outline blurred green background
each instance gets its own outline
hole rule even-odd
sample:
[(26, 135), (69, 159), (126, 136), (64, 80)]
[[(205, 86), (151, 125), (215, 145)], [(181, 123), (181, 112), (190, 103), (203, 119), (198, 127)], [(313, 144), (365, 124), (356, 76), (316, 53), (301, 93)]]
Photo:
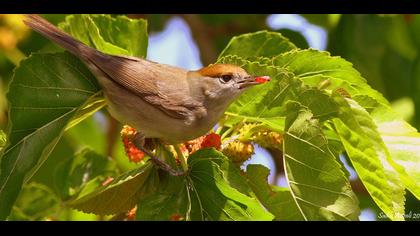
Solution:
[[(148, 59), (163, 63), (175, 65), (189, 69), (195, 69), (214, 62), (219, 54), (233, 36), (260, 30), (268, 30), (280, 32), (300, 48), (312, 48), (329, 51), (333, 56), (340, 56), (351, 62), (373, 88), (381, 92), (392, 104), (394, 109), (416, 128), (420, 129), (420, 15), (407, 14), (403, 15), (384, 15), (322, 14), (250, 15), (246, 14), (204, 15), (132, 15), (126, 15), (131, 18), (144, 18), (148, 20), (149, 28), (149, 42)], [(119, 138), (120, 124), (114, 120), (103, 110), (67, 132), (45, 164), (25, 187), (20, 196), (10, 218), (23, 220), (98, 220), (96, 216), (82, 213), (62, 207), (60, 201), (61, 193), (57, 192), (59, 182), (55, 181), (59, 176), (54, 167), (61, 165), (73, 157), (74, 153), (87, 147), (93, 149), (102, 155), (113, 156), (120, 172), (136, 167), (125, 158)], [(0, 129), (5, 130), (7, 123), (7, 108), (6, 91), (14, 69), (20, 61), (34, 52), (49, 52), (62, 50), (38, 34), (32, 32), (22, 23), (23, 15), (0, 15)], [(361, 220), (381, 220), (379, 211), (356, 176), (352, 176), (352, 185), (359, 198), (362, 211)], [(279, 151), (258, 149), (253, 162), (260, 162), (278, 171), (270, 176), (270, 181), (282, 185), (282, 177), (280, 155)], [(420, 213), (420, 209), (412, 195), (407, 193), (406, 212)], [(66, 15), (42, 15), (52, 23), (56, 24), (64, 19)], [(350, 173), (355, 174), (349, 166)]]

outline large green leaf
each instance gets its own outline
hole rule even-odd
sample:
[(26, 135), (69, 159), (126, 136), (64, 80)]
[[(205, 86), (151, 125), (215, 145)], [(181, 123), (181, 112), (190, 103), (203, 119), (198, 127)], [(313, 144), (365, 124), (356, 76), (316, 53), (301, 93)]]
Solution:
[(7, 97), (10, 102), (8, 136), (8, 145), (3, 154), (1, 161), (0, 184), (0, 219), (7, 217), (9, 211), (20, 190), (22, 184), (42, 163), (52, 150), (62, 134), (65, 128), (73, 118), (92, 113), (103, 106), (103, 103), (99, 103), (83, 111), (84, 106), (89, 99), (95, 97), (99, 89), (93, 76), (79, 60), (66, 53), (58, 53), (54, 54), (35, 54), (21, 62), (20, 67), (16, 69)]
[(157, 173), (151, 162), (149, 162), (134, 170), (130, 171), (116, 178), (108, 184), (92, 189), (92, 186), (86, 185), (85, 189), (81, 191), (77, 198), (69, 202), (68, 205), (86, 213), (93, 213), (101, 215), (108, 215), (115, 214), (127, 211), (133, 208), (137, 203), (139, 198), (143, 195), (154, 191), (158, 183)]
[(420, 135), (417, 130), (405, 121), (389, 107), (379, 104), (366, 96), (364, 100), (359, 100), (373, 107), (371, 114), (377, 127), (377, 129), (388, 150), (392, 157), (388, 160), (392, 166), (399, 173), (405, 187), (409, 190), (420, 200)]
[(351, 187), (340, 165), (329, 149), (327, 140), (321, 129), (321, 125), (318, 120), (314, 118), (312, 113), (308, 109), (297, 103), (293, 102), (288, 104), (288, 114), (286, 122), (283, 146), (283, 154), (286, 177), (290, 187), (293, 198), (297, 205), (302, 216), (306, 220), (357, 220), (359, 214), (358, 201), (354, 193), (352, 192)]
[(212, 149), (205, 149), (196, 152), (190, 156), (188, 162), (192, 170), (188, 176), (191, 180), (189, 188), (191, 196), (197, 196), (197, 200), (201, 209), (192, 209), (192, 211), (198, 210), (203, 212), (205, 219), (212, 220), (273, 220), (273, 215), (266, 211), (250, 192), (250, 189), (245, 178), (241, 176), (239, 168), (229, 161), (223, 154)]
[(275, 220), (304, 220), (302, 215), (288, 188), (283, 188), (275, 186), (271, 186), (267, 183), (267, 179), (270, 171), (269, 169), (261, 165), (250, 164), (247, 167), (246, 175), (248, 179), (249, 184), (255, 193), (259, 200), (264, 206), (268, 210), (275, 215)]
[(113, 18), (108, 15), (71, 15), (66, 17), (66, 21), (60, 24), (58, 26), (86, 44), (106, 53), (120, 55), (127, 55), (141, 57), (145, 58), (147, 50), (147, 43), (148, 39), (147, 32), (147, 21), (140, 19), (130, 19), (125, 16), (118, 16)]
[(360, 178), (373, 199), (384, 212), (392, 219), (397, 219), (401, 220), (404, 212), (404, 187), (398, 174), (389, 161), (391, 160), (390, 154), (381, 137), (373, 120), (365, 109), (354, 101), (350, 99), (344, 100), (341, 96), (337, 95), (335, 99), (340, 106), (340, 120), (334, 120), (334, 124), (349, 157)]
[(236, 55), (245, 59), (252, 57), (272, 57), (291, 50), (297, 47), (292, 43), (287, 38), (283, 37), (280, 33), (263, 31), (253, 33), (245, 34), (239, 36), (233, 37), (229, 43), (219, 56), (219, 59), (225, 56), (230, 55)]

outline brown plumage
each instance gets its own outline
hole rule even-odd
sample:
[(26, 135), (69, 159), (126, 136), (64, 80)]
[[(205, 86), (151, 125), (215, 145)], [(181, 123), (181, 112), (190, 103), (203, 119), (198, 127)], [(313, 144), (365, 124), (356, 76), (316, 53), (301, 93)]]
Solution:
[(232, 75), (234, 74), (247, 75), (246, 71), (240, 67), (234, 65), (228, 64), (212, 64), (197, 71), (201, 74), (201, 75), (215, 78), (219, 78), (224, 75)]
[(256, 84), (255, 79), (239, 66), (224, 64), (215, 64), (196, 71), (189, 71), (173, 66), (153, 62), (140, 58), (105, 54), (84, 44), (37, 15), (28, 15), (24, 22), (34, 30), (66, 49), (84, 62), (96, 77), (104, 92), (111, 115), (122, 123), (127, 124), (135, 128), (146, 137), (160, 138), (170, 143), (178, 143), (196, 138), (208, 132), (220, 118), (230, 103), (248, 87)]

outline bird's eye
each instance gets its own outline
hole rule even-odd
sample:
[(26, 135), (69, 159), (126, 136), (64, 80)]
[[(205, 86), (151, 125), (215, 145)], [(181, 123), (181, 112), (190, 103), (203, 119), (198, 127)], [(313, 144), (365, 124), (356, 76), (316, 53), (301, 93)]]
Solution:
[(221, 82), (223, 83), (227, 83), (232, 79), (232, 75), (223, 75), (220, 79)]

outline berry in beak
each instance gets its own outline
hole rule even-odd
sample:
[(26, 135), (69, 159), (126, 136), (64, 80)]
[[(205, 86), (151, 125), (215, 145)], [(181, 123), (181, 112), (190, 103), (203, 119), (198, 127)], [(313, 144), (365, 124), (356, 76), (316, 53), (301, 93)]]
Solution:
[(242, 89), (253, 85), (262, 84), (267, 82), (271, 80), (272, 79), (268, 76), (256, 76), (258, 77), (248, 76), (250, 77), (246, 77), (245, 79), (238, 82), (239, 88), (240, 89)]
[(267, 82), (271, 80), (272, 79), (268, 76), (258, 76), (260, 77), (255, 77), (255, 82), (259, 83), (260, 84), (266, 83)]

